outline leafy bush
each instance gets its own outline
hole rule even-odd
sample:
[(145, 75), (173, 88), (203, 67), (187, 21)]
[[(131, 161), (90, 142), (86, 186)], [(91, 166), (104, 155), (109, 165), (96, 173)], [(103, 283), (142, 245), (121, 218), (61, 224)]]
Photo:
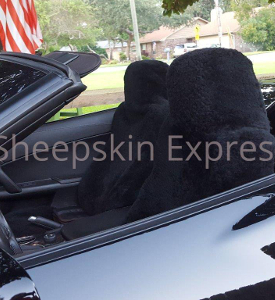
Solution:
[(118, 64), (118, 61), (117, 60), (113, 60), (109, 62), (109, 64), (114, 65), (114, 64)]
[(101, 64), (104, 65), (108, 64), (110, 62), (108, 60), (101, 58)]
[(124, 52), (120, 52), (119, 57), (120, 55), (120, 61), (128, 60), (127, 59), (127, 57), (125, 53)]
[(259, 49), (267, 51), (275, 50), (275, 41), (274, 37), (275, 33), (275, 7), (262, 8), (255, 17), (251, 17), (241, 23), (242, 27), (241, 34), (245, 42), (251, 43), (259, 48)]
[(103, 54), (104, 56), (108, 57), (107, 53), (105, 49), (97, 46), (93, 46), (90, 48), (94, 51), (99, 55)]
[(142, 55), (142, 60), (150, 60), (150, 58), (144, 55)]

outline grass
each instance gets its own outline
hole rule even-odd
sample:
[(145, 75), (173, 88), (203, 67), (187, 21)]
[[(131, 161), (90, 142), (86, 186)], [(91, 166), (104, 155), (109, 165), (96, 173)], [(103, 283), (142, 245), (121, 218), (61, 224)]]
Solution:
[(87, 86), (87, 90), (111, 89), (116, 88), (122, 88), (124, 85), (123, 79), (125, 72), (124, 70), (120, 71), (109, 72), (97, 73), (93, 73), (88, 75), (84, 78), (83, 79), (83, 83)]
[(275, 73), (275, 62), (266, 62), (264, 63), (254, 63), (253, 65), (254, 71), (256, 75), (259, 74), (264, 74)]
[(112, 67), (116, 67), (123, 66), (127, 66), (132, 62), (124, 62), (126, 63), (111, 64), (104, 64), (100, 66), (100, 68), (104, 68), (109, 67), (107, 68)]
[[(93, 113), (109, 109), (115, 108), (121, 103), (117, 103), (115, 104), (102, 105), (94, 106), (84, 107), (82, 108), (83, 114), (86, 114)], [(68, 109), (62, 109), (61, 112), (76, 112), (76, 108), (70, 108)]]
[(243, 54), (246, 56), (250, 56), (260, 54), (271, 52), (273, 51), (256, 51), (254, 52), (244, 52)]
[[(116, 88), (123, 88), (124, 84), (123, 82), (123, 78), (125, 73), (125, 71), (113, 71), (115, 72), (93, 73), (87, 76), (83, 79), (84, 84), (87, 85), (87, 90), (111, 89)], [(264, 63), (255, 63), (254, 66), (254, 70), (256, 74), (262, 74), (275, 73), (275, 62), (268, 62)]]
[[(125, 71), (113, 71), (115, 72), (97, 73), (91, 74), (85, 77), (83, 81), (88, 86), (88, 90), (106, 89), (115, 88), (123, 88), (123, 78)], [(267, 62), (265, 63), (256, 63), (253, 65), (255, 74), (262, 74), (275, 73), (275, 62)], [(118, 103), (114, 104), (102, 105), (95, 106), (83, 107), (83, 114), (87, 114), (97, 112), (108, 109), (115, 108), (120, 104)], [(63, 109), (62, 112), (76, 112), (76, 108), (72, 108), (70, 109)]]

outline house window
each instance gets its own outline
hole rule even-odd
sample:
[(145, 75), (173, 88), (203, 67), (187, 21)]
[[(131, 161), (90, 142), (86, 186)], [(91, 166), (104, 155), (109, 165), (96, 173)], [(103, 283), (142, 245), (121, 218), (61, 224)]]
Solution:
[(146, 48), (146, 44), (142, 44), (142, 50), (144, 50), (145, 52)]

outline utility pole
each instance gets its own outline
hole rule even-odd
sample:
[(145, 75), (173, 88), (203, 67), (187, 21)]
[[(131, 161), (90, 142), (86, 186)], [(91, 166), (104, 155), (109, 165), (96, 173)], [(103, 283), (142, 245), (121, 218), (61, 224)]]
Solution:
[(219, 6), (219, 0), (215, 0), (215, 5), (217, 13), (218, 30), (218, 35), (220, 47), (222, 46), (222, 33), (221, 18), (221, 8)]
[(136, 52), (137, 60), (141, 60), (141, 50), (140, 46), (139, 35), (137, 19), (136, 13), (135, 0), (130, 0), (131, 13), (132, 17), (133, 26), (134, 36), (136, 48)]

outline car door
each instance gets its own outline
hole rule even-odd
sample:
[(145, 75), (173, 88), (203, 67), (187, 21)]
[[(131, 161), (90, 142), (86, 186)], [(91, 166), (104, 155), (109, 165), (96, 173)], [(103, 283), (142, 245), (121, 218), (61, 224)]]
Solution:
[(41, 299), (33, 282), (27, 273), (19, 263), (13, 258), (4, 251), (0, 249), (0, 292), (1, 298), (6, 300), (15, 299), (21, 300), (22, 299), (35, 300), (39, 300)]
[[(92, 157), (96, 156), (93, 144), (98, 141), (105, 141), (108, 137), (113, 116), (115, 110), (111, 110), (55, 122), (46, 123), (48, 119), (87, 88), (82, 84), (80, 77), (84, 76), (98, 67), (100, 63), (99, 57), (93, 54), (62, 52), (57, 51), (44, 58), (24, 54), (8, 53), (1, 54), (0, 61), (15, 67), (9, 68), (10, 76), (15, 77), (15, 86), (10, 86), (9, 91), (16, 91), (16, 84), (20, 93), (7, 95), (8, 101), (2, 101), (1, 120), (2, 136), (9, 136), (7, 141), (1, 139), (1, 150), (7, 152), (6, 159), (2, 159), (1, 169), (19, 188), (21, 193), (7, 191), (5, 187), (0, 188), (0, 198), (14, 198), (29, 195), (33, 193), (58, 190), (63, 184), (70, 185), (75, 185), (85, 171)], [(42, 77), (39, 82), (23, 82), (20, 73), (27, 72), (31, 74), (31, 70), (38, 70), (33, 72), (33, 77), (37, 74)], [(53, 147), (62, 148), (59, 143), (66, 143), (68, 150), (66, 154), (60, 153), (60, 159), (55, 159), (51, 151)], [(39, 154), (39, 161), (34, 156), (34, 149), (38, 151), (46, 144), (49, 150)], [(87, 142), (89, 149), (83, 147), (83, 141)], [(90, 153), (88, 159), (82, 159), (88, 152)], [(20, 85), (19, 80), (22, 86), (27, 86), (24, 91)], [(55, 98), (49, 100), (52, 92)], [(18, 170), (25, 170), (19, 173)]]
[[(15, 159), (12, 159), (12, 149), (9, 153), (9, 157), (5, 162), (2, 168), (16, 183), (20, 183), (23, 187), (23, 193), (28, 194), (35, 192), (39, 189), (41, 192), (49, 190), (53, 191), (59, 188), (62, 184), (73, 185), (80, 180), (82, 175), (90, 164), (92, 159), (98, 154), (93, 147), (94, 143), (99, 141), (103, 142), (107, 140), (110, 133), (112, 120), (115, 109), (105, 111), (59, 121), (44, 124), (24, 140), (26, 147), (21, 145), (16, 146)], [(34, 145), (38, 143), (46, 143), (49, 147), (49, 151), (39, 153), (39, 161), (35, 158), (33, 153)], [(61, 148), (63, 143), (67, 143), (68, 149), (67, 153), (59, 152), (57, 161), (53, 155), (51, 149), (55, 146)], [(88, 149), (80, 142), (86, 142), (90, 149)], [(90, 157), (84, 159), (88, 152)], [(18, 172), (18, 170), (24, 170), (24, 172)], [(8, 198), (10, 196), (3, 191)], [(25, 154), (27, 150), (27, 158)]]
[(42, 300), (55, 299), (74, 299), (78, 298), (91, 299), (124, 299), (183, 299), (196, 300), (265, 281), (275, 277), (274, 260), (261, 250), (265, 246), (274, 243), (274, 216), (239, 230), (232, 230), (233, 226), (254, 209), (268, 201), (274, 201), (275, 189), (275, 176), (272, 175), (226, 192), (174, 210), (136, 222), (79, 239), (39, 253), (17, 258), (26, 269), (36, 284)]

